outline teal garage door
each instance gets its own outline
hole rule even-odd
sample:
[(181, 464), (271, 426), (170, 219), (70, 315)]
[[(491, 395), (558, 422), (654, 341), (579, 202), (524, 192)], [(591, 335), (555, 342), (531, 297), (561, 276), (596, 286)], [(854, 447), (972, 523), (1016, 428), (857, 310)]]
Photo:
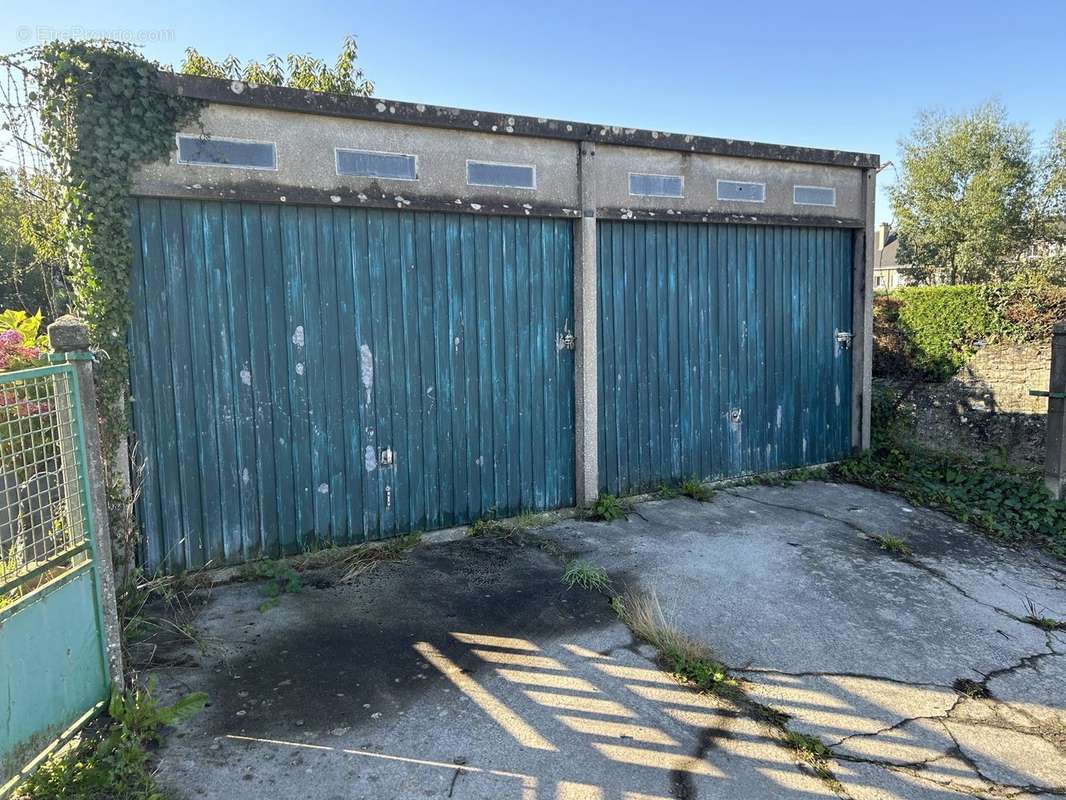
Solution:
[(600, 485), (612, 493), (630, 493), (691, 477), (710, 480), (837, 460), (850, 451), (851, 355), (836, 333), (851, 331), (852, 232), (847, 230), (740, 225), (601, 221), (598, 227), (600, 374)]
[(573, 324), (571, 223), (564, 220), (255, 204), (143, 199), (134, 203), (132, 231), (136, 254), (133, 276), (132, 392), (137, 449), (145, 469), (138, 513), (144, 530), (145, 565), (172, 571), (271, 556), (329, 543), (348, 543), (464, 523), (486, 516), (574, 504), (573, 353), (556, 342)]

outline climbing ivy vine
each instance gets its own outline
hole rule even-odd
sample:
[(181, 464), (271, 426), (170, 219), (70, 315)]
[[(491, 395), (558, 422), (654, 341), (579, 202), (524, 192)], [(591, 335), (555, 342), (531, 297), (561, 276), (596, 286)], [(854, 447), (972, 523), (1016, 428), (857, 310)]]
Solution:
[(59, 210), (67, 229), (66, 246), (74, 309), (89, 325), (93, 344), (101, 353), (96, 373), (104, 450), (112, 453), (127, 429), (127, 414), (122, 398), (128, 375), (127, 333), (131, 312), (129, 294), (132, 247), (129, 232), (131, 178), (137, 165), (165, 157), (173, 146), (175, 131), (198, 112), (202, 103), (167, 91), (161, 86), (159, 65), (145, 59), (133, 48), (120, 42), (53, 42), (28, 51), (37, 88), (27, 96), (36, 104), (40, 122), (40, 140), (62, 189)]

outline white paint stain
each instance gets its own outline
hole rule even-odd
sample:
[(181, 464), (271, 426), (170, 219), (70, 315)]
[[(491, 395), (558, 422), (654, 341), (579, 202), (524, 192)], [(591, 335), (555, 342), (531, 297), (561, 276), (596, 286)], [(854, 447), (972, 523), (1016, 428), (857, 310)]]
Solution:
[(456, 336), (454, 339), (454, 344), (455, 352), (459, 352), (460, 342), (460, 337)]
[(250, 473), (248, 468), (243, 468), (241, 478), (243, 483), (248, 484), (250, 481)]
[(330, 195), (330, 198), (331, 202), (336, 203), (340, 203), (342, 199), (341, 196), (337, 195)]
[(782, 406), (778, 405), (776, 412), (776, 428), (782, 428), (783, 412)]
[(367, 472), (371, 472), (377, 468), (377, 462), (376, 453), (372, 445), (367, 445), (364, 452), (364, 464)]
[(251, 386), (251, 378), (252, 380), (251, 372), (247, 368), (243, 368), (240, 373), (240, 378), (243, 384), (247, 386)]
[(292, 338), (293, 344), (298, 347), (303, 347), (305, 342), (304, 333), (304, 329), (302, 325), (298, 325), (295, 329)]
[(365, 344), (360, 346), (360, 366), (361, 380), (366, 392), (366, 404), (369, 405), (371, 401), (371, 394), (373, 383), (373, 356), (369, 347)]
[(298, 375), (304, 375), (305, 369), (303, 362), (298, 362), (295, 366), (295, 370)]
[(317, 488), (317, 492), (324, 495), (329, 493), (329, 487), (327, 483), (321, 483)]
[(841, 395), (839, 386), (835, 386), (835, 404), (840, 407), (841, 401)]
[(471, 203), (470, 206), (473, 210), (477, 211), (481, 210), (482, 206), (481, 204), (475, 203)]

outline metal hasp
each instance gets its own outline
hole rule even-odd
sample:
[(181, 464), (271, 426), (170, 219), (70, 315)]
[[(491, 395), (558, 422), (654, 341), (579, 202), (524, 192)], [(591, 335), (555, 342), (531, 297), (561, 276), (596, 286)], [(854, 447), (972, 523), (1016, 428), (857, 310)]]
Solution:
[(1051, 362), (1048, 391), (1030, 390), (1031, 395), (1048, 397), (1045, 469), (1045, 482), (1055, 500), (1062, 500), (1066, 494), (1066, 321), (1055, 325), (1053, 329), (1051, 352)]
[(848, 331), (839, 330), (835, 332), (835, 341), (845, 350), (850, 348), (854, 335), (854, 334)]
[(568, 331), (557, 336), (558, 345), (559, 349), (563, 349), (573, 351), (576, 345), (576, 336), (571, 332)]

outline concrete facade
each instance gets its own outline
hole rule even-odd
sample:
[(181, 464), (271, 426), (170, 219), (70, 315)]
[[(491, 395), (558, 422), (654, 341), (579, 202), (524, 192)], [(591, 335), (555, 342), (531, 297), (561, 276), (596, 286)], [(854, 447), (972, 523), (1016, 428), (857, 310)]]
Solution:
[[(836, 227), (856, 230), (853, 343), (853, 447), (868, 447), (872, 333), (873, 183), (879, 160), (876, 155), (765, 144), (405, 103), (377, 98), (357, 98), (185, 76), (166, 76), (163, 81), (175, 92), (205, 102), (201, 115), (181, 132), (188, 135), (270, 142), (276, 146), (276, 170), (180, 164), (176, 156), (144, 167), (134, 176), (133, 191), (137, 196), (249, 201), (570, 218), (581, 221), (575, 230), (576, 442), (579, 505), (591, 503), (597, 495), (596, 222), (598, 218)], [(401, 180), (337, 175), (336, 147), (416, 156), (417, 180)], [(534, 166), (535, 189), (502, 188), (467, 185), (467, 160)], [(682, 197), (635, 196), (630, 194), (629, 173), (682, 177)], [(761, 202), (718, 200), (718, 180), (764, 184), (764, 197)], [(796, 186), (834, 189), (835, 203), (832, 207), (794, 203)]]

